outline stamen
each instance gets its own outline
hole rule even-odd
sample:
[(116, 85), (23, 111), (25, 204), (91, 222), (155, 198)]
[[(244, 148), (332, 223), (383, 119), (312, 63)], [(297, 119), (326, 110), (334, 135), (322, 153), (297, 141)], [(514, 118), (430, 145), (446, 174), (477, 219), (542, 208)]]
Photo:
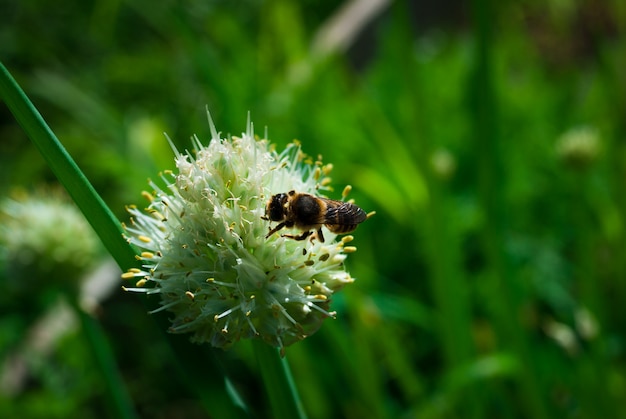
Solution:
[(154, 196), (150, 193), (146, 191), (142, 191), (141, 193), (142, 197), (151, 202), (154, 200)]
[(350, 185), (346, 185), (343, 190), (342, 195), (342, 200), (346, 200), (345, 199), (351, 191), (352, 190), (352, 186)]
[(125, 280), (134, 278), (137, 275), (133, 272), (128, 271), (130, 272), (121, 273), (121, 278)]

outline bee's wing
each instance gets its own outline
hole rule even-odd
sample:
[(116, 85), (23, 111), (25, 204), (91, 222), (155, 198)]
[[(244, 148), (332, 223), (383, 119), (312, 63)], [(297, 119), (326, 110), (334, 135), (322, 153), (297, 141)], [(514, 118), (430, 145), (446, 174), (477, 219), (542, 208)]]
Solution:
[(325, 202), (327, 206), (324, 223), (334, 225), (356, 225), (366, 220), (367, 214), (359, 207), (353, 204), (347, 202), (325, 199)]

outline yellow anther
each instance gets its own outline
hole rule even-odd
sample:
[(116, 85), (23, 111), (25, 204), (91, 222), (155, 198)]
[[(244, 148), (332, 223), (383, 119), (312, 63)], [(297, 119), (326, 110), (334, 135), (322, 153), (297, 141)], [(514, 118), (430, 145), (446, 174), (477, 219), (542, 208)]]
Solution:
[(142, 191), (141, 193), (142, 197), (143, 197), (150, 202), (152, 202), (154, 198), (154, 196), (150, 193), (146, 191)]
[(343, 190), (342, 195), (342, 199), (344, 199), (344, 200), (351, 191), (352, 190), (352, 186), (350, 185), (346, 185)]
[(341, 242), (343, 242), (345, 244), (350, 242), (354, 240), (354, 236), (350, 235), (347, 235), (342, 237)]

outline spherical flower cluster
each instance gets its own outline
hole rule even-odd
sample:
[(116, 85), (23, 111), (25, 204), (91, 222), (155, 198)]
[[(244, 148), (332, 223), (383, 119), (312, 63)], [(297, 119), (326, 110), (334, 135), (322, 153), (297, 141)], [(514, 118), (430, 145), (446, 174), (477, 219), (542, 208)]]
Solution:
[(601, 144), (599, 132), (595, 128), (588, 126), (580, 126), (582, 127), (573, 128), (561, 135), (557, 141), (556, 148), (557, 155), (567, 164), (576, 169), (585, 169), (599, 157), (600, 153)]
[(78, 294), (81, 276), (95, 263), (101, 250), (97, 237), (78, 209), (59, 191), (54, 189), (47, 191), (38, 191), (32, 194), (16, 192), (14, 198), (5, 198), (0, 204), (0, 247), (6, 262), (7, 289), (32, 294), (35, 289), (40, 290), (39, 294), (43, 295), (45, 290), (56, 291), (62, 290), (74, 294)]
[(336, 316), (329, 308), (331, 295), (353, 280), (344, 267), (345, 255), (357, 249), (346, 245), (353, 237), (345, 236), (339, 242), (330, 231), (324, 231), (325, 243), (315, 239), (299, 241), (283, 236), (279, 232), (266, 238), (271, 223), (264, 218), (266, 203), (272, 195), (292, 190), (319, 195), (330, 188), (328, 174), (332, 166), (310, 159), (301, 152), (299, 144), (293, 142), (280, 154), (265, 140), (255, 140), (251, 122), (241, 138), (221, 139), (211, 121), (212, 140), (205, 147), (194, 137), (195, 154), (175, 152), (177, 172), (167, 171), (162, 173), (163, 188), (151, 181), (152, 193), (144, 193), (151, 203), (144, 212), (133, 206), (128, 209), (132, 217), (130, 224), (124, 226), (130, 243), (141, 249), (142, 269), (131, 269), (122, 277), (137, 280), (136, 286), (127, 290), (161, 295), (161, 307), (154, 311), (169, 310), (173, 315), (171, 333), (192, 333), (192, 341), (224, 348), (243, 338), (259, 338), (274, 346), (282, 348), (315, 333), (325, 318)]

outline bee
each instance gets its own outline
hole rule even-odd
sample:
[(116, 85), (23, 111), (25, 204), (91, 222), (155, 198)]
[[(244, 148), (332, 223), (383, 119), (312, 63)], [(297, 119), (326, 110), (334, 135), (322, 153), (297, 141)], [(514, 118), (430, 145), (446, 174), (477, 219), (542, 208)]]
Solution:
[(272, 196), (267, 203), (264, 218), (262, 219), (281, 222), (269, 231), (265, 238), (269, 237), (283, 228), (296, 228), (304, 232), (299, 235), (286, 234), (282, 236), (298, 240), (304, 240), (316, 231), (319, 242), (325, 242), (321, 227), (325, 226), (332, 232), (336, 234), (346, 234), (356, 229), (357, 225), (366, 220), (367, 214), (359, 207), (351, 203), (324, 198), (305, 193), (299, 193), (292, 190), (286, 193), (280, 193)]

